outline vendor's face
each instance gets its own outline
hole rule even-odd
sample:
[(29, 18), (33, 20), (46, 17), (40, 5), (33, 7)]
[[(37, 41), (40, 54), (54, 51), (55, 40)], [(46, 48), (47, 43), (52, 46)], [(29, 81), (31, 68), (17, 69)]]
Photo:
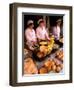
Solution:
[(56, 24), (60, 26), (61, 24), (61, 22), (59, 22)]
[(34, 28), (34, 24), (32, 23), (30, 26), (30, 28)]
[(45, 23), (43, 22), (39, 24), (41, 25), (39, 26), (44, 27), (45, 25)]

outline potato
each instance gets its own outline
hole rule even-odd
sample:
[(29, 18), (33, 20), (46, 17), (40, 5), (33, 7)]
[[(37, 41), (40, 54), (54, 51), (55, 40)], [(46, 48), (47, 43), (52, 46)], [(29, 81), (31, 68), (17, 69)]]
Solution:
[(62, 54), (61, 61), (63, 61), (63, 56)]
[(63, 64), (58, 65), (62, 68), (60, 69), (63, 69)]
[(59, 66), (56, 67), (56, 71), (58, 74), (61, 70), (61, 67)]
[(50, 58), (49, 60), (45, 61), (44, 66), (47, 67), (51, 66), (52, 65), (52, 61), (50, 61)]
[(58, 60), (55, 60), (55, 64), (58, 66), (60, 63)]
[(54, 64), (55, 66), (55, 61), (54, 60), (51, 62), (53, 66)]
[(52, 69), (50, 64), (47, 68), (49, 72), (52, 70)]
[(37, 55), (40, 59), (41, 58), (45, 55), (41, 52), (38, 52)]
[(52, 71), (56, 71), (56, 65), (53, 65), (52, 67)]
[(48, 70), (49, 71), (51, 71), (52, 62), (53, 61), (49, 60), (45, 62), (44, 65)]
[(58, 59), (63, 61), (63, 58), (64, 54), (62, 50), (58, 50), (60, 51), (57, 51), (56, 55)]
[(46, 67), (41, 67), (39, 70), (40, 75), (41, 74), (48, 73), (48, 71)]

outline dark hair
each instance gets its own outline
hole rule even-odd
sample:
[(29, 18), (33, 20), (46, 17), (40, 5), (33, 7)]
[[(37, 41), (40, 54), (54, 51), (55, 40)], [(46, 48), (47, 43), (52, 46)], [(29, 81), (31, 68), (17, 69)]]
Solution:
[(44, 22), (43, 20), (38, 23), (41, 24), (39, 23), (44, 23)]

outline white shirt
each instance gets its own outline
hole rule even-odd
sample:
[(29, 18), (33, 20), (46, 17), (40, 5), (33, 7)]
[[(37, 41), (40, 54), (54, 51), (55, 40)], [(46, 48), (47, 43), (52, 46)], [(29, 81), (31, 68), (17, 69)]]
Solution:
[(36, 34), (38, 39), (42, 40), (49, 39), (49, 37), (47, 31), (45, 27), (41, 28), (42, 27), (38, 27), (36, 30)]
[(34, 29), (30, 30), (28, 27), (25, 32), (25, 35), (28, 42), (36, 42), (36, 35)]
[(60, 36), (60, 26), (56, 26), (54, 27), (53, 28), (53, 34), (56, 40), (59, 40)]

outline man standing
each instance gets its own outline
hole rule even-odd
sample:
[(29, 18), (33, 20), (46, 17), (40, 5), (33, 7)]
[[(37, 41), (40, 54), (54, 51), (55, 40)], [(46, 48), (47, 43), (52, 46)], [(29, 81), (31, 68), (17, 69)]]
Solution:
[(26, 44), (27, 44), (30, 50), (34, 50), (34, 47), (33, 47), (36, 43), (37, 41), (35, 32), (33, 28), (34, 28), (34, 25), (32, 20), (29, 20), (27, 23), (27, 29), (25, 30), (25, 34), (27, 42)]
[(55, 38), (55, 40), (59, 40), (60, 38), (61, 27), (60, 29), (61, 21), (61, 19), (59, 19), (56, 21), (56, 25), (53, 27), (52, 28), (52, 32)]
[(36, 30), (36, 34), (39, 41), (44, 40), (50, 40), (46, 29), (45, 23), (43, 19), (39, 19), (38, 24), (39, 25)]

